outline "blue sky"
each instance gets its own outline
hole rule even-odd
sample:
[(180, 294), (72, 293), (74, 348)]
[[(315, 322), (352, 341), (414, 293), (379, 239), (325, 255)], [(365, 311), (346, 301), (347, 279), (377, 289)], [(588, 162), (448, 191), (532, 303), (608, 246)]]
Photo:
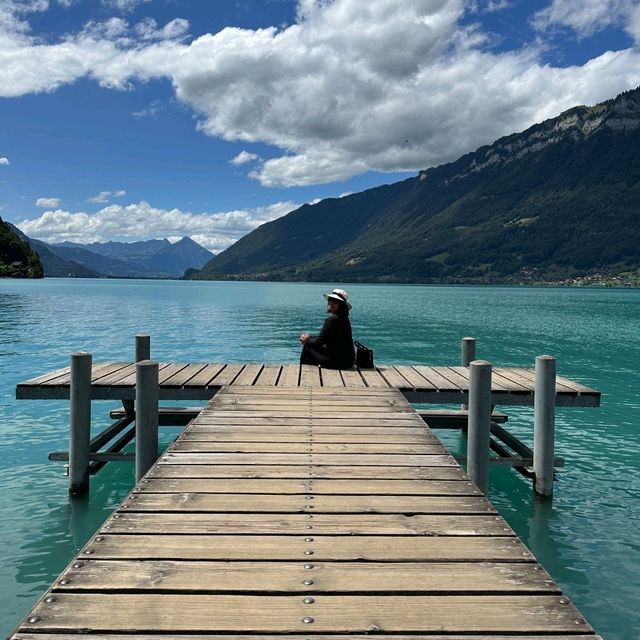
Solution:
[(305, 203), (400, 180), (557, 114), (576, 104), (593, 104), (640, 85), (640, 0), (84, 0), (2, 0), (0, 7), (0, 217), (19, 225), (28, 235), (52, 242), (128, 241), (189, 235), (214, 252), (223, 249), (252, 229)]

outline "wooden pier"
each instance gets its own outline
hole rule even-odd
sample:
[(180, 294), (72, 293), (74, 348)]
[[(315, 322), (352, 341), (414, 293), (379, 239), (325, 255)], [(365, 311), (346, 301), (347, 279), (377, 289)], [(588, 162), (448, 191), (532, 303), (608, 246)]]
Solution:
[[(174, 398), (216, 395), (149, 471), (21, 623), (12, 640), (71, 640), (81, 634), (94, 640), (156, 639), (262, 640), (349, 640), (373, 636), (383, 640), (596, 640), (592, 628), (434, 436), (400, 390), (466, 399), (460, 370), (429, 367), (383, 367), (371, 372), (318, 372), (296, 366), (166, 365), (160, 368), (160, 396), (171, 388)], [(91, 397), (103, 397), (118, 385), (120, 394), (132, 388), (131, 364), (93, 365)], [(69, 397), (68, 372), (63, 371), (19, 385), (18, 397), (65, 397)], [(504, 370), (492, 390), (498, 398), (512, 394), (519, 405), (526, 394), (533, 403), (529, 372)], [(597, 392), (558, 378), (558, 397), (594, 404)]]
[[(332, 370), (309, 365), (287, 364), (245, 364), (166, 362), (159, 365), (159, 396), (161, 400), (210, 400), (222, 386), (241, 387), (293, 387), (371, 389), (399, 389), (410, 402), (438, 403), (464, 403), (468, 401), (469, 381), (469, 367), (463, 366), (387, 365), (372, 369)], [(136, 366), (131, 362), (93, 363), (91, 374), (91, 399), (132, 400), (135, 396)], [(492, 369), (491, 400), (494, 405), (534, 405), (535, 377), (534, 368), (496, 367)], [(69, 399), (70, 379), (70, 366), (17, 384), (15, 396), (19, 399)], [(600, 403), (600, 392), (558, 375), (556, 379), (555, 406), (597, 407)]]

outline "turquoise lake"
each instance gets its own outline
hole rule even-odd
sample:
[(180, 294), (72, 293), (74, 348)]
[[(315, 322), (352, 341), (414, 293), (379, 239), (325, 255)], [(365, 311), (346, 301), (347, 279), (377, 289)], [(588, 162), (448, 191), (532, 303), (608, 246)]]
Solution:
[[(49, 584), (134, 485), (133, 468), (129, 463), (110, 464), (93, 478), (88, 502), (70, 504), (63, 464), (47, 461), (48, 452), (67, 449), (68, 402), (15, 400), (15, 383), (68, 364), (71, 351), (91, 351), (95, 360), (132, 360), (135, 333), (150, 333), (152, 357), (159, 361), (296, 362), (299, 354), (298, 334), (305, 330), (317, 332), (324, 318), (323, 292), (340, 285), (351, 294), (354, 337), (374, 349), (377, 363), (459, 364), (461, 336), (477, 338), (477, 356), (498, 365), (533, 366), (535, 355), (550, 354), (557, 358), (558, 373), (602, 391), (602, 407), (595, 409), (559, 408), (556, 417), (556, 454), (566, 459), (551, 505), (533, 503), (530, 483), (508, 469), (492, 467), (489, 497), (497, 508), (605, 640), (637, 640), (640, 636), (640, 375), (640, 290), (399, 285), (197, 282), (124, 280), (47, 279), (40, 281), (0, 280), (0, 538), (4, 550), (0, 558), (0, 633), (7, 636)], [(509, 416), (508, 428), (528, 443), (532, 436), (532, 408), (502, 407)], [(93, 405), (93, 426), (96, 431), (107, 424), (111, 401)], [(459, 433), (438, 431), (444, 443), (455, 452), (463, 451)], [(162, 443), (169, 444), (178, 430), (162, 429)]]

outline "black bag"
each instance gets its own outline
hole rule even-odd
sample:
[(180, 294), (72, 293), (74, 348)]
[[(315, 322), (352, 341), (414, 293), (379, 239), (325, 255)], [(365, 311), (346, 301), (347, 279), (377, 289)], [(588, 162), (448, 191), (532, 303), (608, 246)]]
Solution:
[(374, 364), (373, 351), (357, 341), (353, 341), (356, 347), (356, 366), (360, 369), (370, 369), (374, 368)]

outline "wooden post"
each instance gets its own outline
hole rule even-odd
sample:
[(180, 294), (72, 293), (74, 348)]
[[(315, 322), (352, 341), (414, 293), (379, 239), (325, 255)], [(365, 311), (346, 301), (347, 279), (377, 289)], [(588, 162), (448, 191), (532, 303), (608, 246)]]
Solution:
[(158, 373), (159, 369), (158, 363), (148, 360), (136, 363), (135, 430), (135, 457), (136, 481), (139, 481), (155, 462), (158, 456), (158, 408), (159, 394)]
[(135, 362), (139, 362), (143, 360), (150, 360), (150, 336), (146, 334), (136, 334), (135, 339)]
[(89, 468), (91, 413), (91, 382), (92, 360), (91, 354), (82, 352), (71, 353), (70, 384), (70, 424), (69, 447), (69, 492), (73, 494), (83, 494), (89, 489)]
[[(141, 361), (150, 359), (150, 336), (146, 334), (135, 334), (135, 361), (136, 363)], [(134, 400), (128, 399), (123, 399), (122, 402), (124, 408), (128, 415), (132, 416), (135, 415), (135, 404)]]
[(488, 493), (489, 481), (489, 466), (490, 432), (492, 406), (491, 401), (491, 363), (479, 359), (470, 363), (470, 371), (467, 460), (467, 472), (472, 481), (478, 486), (485, 495)]
[(468, 367), (472, 361), (476, 360), (476, 339), (472, 337), (463, 337), (461, 341), (461, 366)]
[(554, 463), (555, 403), (556, 373), (556, 361), (554, 357), (546, 355), (536, 357), (535, 363), (534, 421), (534, 451), (535, 493), (542, 496), (553, 496)]
[[(476, 359), (476, 339), (472, 337), (463, 337), (461, 341), (461, 366), (465, 367), (469, 367), (470, 363)], [(468, 404), (461, 404), (461, 410), (468, 410)]]

